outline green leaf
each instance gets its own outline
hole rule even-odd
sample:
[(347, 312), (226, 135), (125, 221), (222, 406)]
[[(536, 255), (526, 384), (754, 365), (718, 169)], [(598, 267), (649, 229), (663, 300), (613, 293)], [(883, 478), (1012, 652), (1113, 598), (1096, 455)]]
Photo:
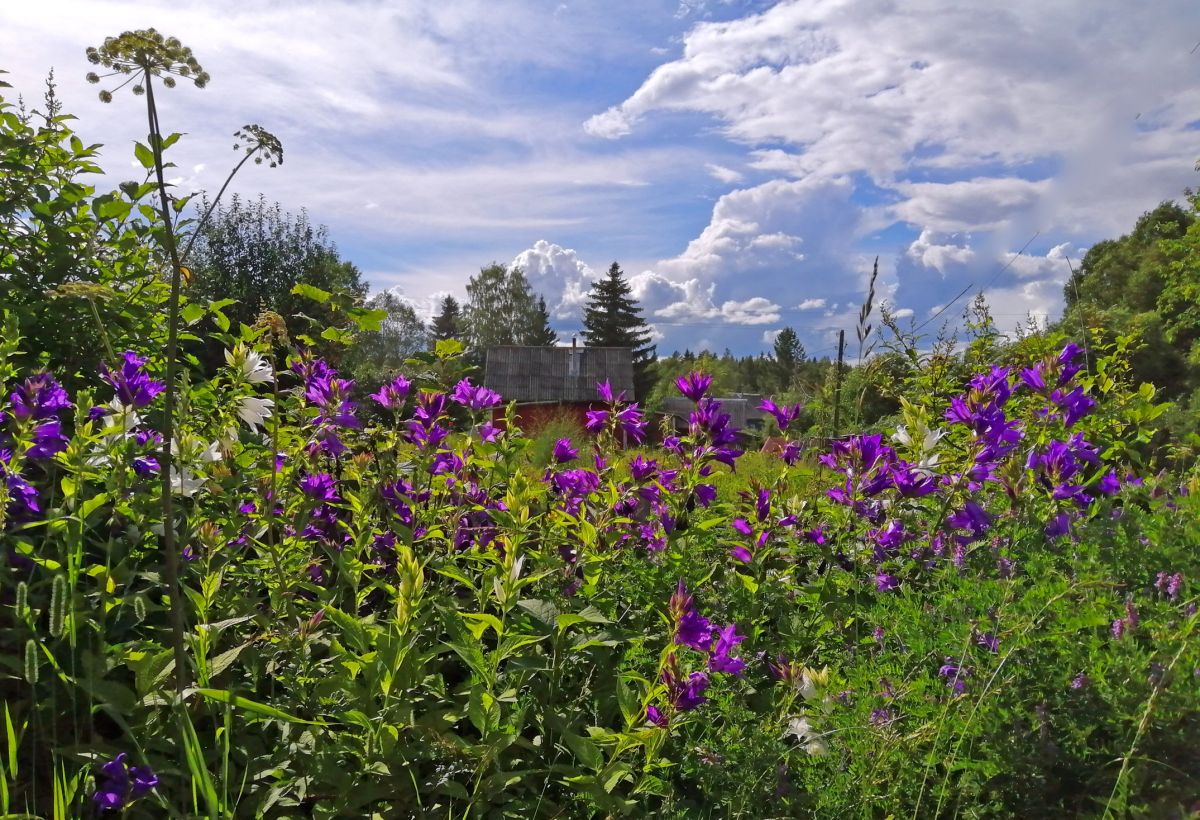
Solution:
[(155, 167), (153, 150), (141, 142), (135, 144), (134, 150), (136, 158), (145, 169), (151, 169)]
[(321, 338), (331, 341), (347, 345), (351, 344), (354, 339), (354, 334), (347, 330), (334, 327), (327, 327), (320, 334)]
[(480, 639), (488, 627), (492, 628), (495, 633), (498, 637), (503, 636), (504, 628), (503, 624), (496, 616), (485, 613), (459, 613), (461, 617), (468, 621), (468, 627), (476, 639)]
[(757, 592), (759, 588), (758, 582), (751, 576), (740, 573), (736, 573), (746, 590), (752, 594)]
[(361, 332), (377, 332), (381, 330), (383, 321), (388, 318), (388, 311), (383, 309), (375, 310), (363, 308), (351, 308), (345, 312)]
[(294, 295), (300, 295), (323, 304), (328, 302), (332, 295), (331, 293), (309, 284), (299, 283), (292, 288), (291, 293)]
[(518, 601), (518, 606), (527, 611), (540, 621), (548, 626), (555, 624), (555, 620), (559, 615), (559, 611), (551, 602), (540, 599), (525, 599)]
[(234, 647), (222, 653), (210, 661), (208, 673), (210, 678), (216, 677), (228, 669), (233, 663), (241, 652), (250, 646), (254, 642), (250, 641)]
[(225, 690), (206, 688), (198, 688), (194, 691), (206, 699), (229, 704), (235, 707), (267, 717), (284, 721), (309, 725), (325, 726), (329, 724), (323, 721), (303, 719), (285, 712), (275, 707), (245, 698)]
[(594, 770), (600, 770), (604, 765), (604, 757), (598, 746), (590, 740), (571, 732), (563, 732), (562, 740), (577, 759), (587, 767)]
[(200, 304), (190, 303), (181, 308), (180, 316), (187, 325), (193, 324), (205, 315), (205, 310)]

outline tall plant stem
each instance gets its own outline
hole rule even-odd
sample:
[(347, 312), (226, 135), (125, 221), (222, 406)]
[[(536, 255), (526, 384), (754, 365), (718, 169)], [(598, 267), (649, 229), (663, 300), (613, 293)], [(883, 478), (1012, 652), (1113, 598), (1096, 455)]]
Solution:
[(185, 625), (181, 586), (179, 579), (179, 556), (176, 541), (171, 474), (176, 384), (176, 364), (181, 291), (181, 264), (175, 243), (162, 159), (162, 140), (157, 115), (151, 74), (146, 70), (145, 78), (150, 146), (152, 150), (161, 209), (164, 243), (172, 264), (165, 374), (166, 386), (164, 412), (161, 480), (163, 531), (163, 544), (166, 577), (169, 590), (173, 645), (176, 667), (176, 689), (181, 696), (189, 681), (185, 644)]
[[(245, 155), (230, 172), (217, 194), (193, 229), (182, 251), (178, 256), (180, 263), (186, 260), (195, 241), (207, 221), (210, 217), (230, 183), (246, 162), (260, 149), (257, 145)], [(156, 151), (156, 160), (159, 155)]]

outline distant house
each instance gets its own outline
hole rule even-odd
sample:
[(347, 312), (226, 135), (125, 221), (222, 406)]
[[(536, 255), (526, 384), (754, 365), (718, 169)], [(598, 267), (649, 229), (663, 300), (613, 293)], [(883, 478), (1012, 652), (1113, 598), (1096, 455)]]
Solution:
[[(582, 347), (574, 345), (567, 347), (498, 346), (486, 350), (483, 385), (501, 394), (506, 403), (516, 401), (518, 422), (522, 428), (530, 429), (567, 412), (583, 425), (587, 409), (603, 407), (596, 390), (597, 383), (609, 381), (615, 393), (624, 391), (628, 401), (633, 395), (633, 367), (631, 350), (627, 348)], [(503, 417), (506, 407), (502, 406), (494, 410), (494, 421)]]
[[(749, 432), (761, 432), (764, 428), (766, 416), (765, 412), (758, 409), (763, 397), (756, 394), (737, 394), (729, 397), (712, 397), (721, 404), (721, 412), (730, 415), (730, 425), (739, 430)], [(696, 406), (691, 400), (681, 397), (670, 397), (663, 400), (661, 412), (671, 418), (676, 430), (681, 432), (687, 429), (689, 416)]]

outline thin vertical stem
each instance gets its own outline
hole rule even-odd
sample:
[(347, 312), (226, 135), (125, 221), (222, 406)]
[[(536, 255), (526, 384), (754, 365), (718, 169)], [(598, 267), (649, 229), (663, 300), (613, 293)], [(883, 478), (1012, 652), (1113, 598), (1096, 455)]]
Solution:
[(145, 71), (150, 148), (153, 154), (163, 225), (164, 242), (172, 264), (166, 356), (165, 393), (161, 479), (163, 522), (163, 543), (166, 577), (169, 590), (173, 645), (176, 667), (176, 689), (181, 695), (189, 681), (185, 644), (185, 623), (179, 576), (179, 557), (176, 544), (171, 473), (176, 383), (176, 365), (181, 289), (181, 265), (175, 244), (162, 160), (162, 142), (155, 104), (151, 72)]

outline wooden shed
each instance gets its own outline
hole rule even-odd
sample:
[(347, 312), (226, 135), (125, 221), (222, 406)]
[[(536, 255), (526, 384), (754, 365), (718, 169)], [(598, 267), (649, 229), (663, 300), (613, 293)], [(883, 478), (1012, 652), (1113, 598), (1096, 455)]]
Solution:
[[(740, 431), (760, 432), (764, 429), (766, 413), (758, 408), (762, 400), (762, 395), (738, 394), (733, 396), (712, 397), (721, 404), (721, 411), (729, 415), (731, 426)], [(679, 397), (668, 397), (663, 402), (661, 412), (671, 417), (677, 430), (681, 431), (687, 429), (689, 415), (696, 406), (690, 399)]]
[[(568, 412), (582, 426), (587, 409), (604, 406), (595, 389), (598, 383), (609, 381), (615, 393), (624, 392), (630, 401), (634, 393), (632, 353), (629, 348), (572, 346), (566, 347), (499, 346), (486, 350), (483, 384), (501, 395), (506, 402), (517, 401), (517, 417), (523, 429), (534, 429), (547, 420)], [(497, 420), (504, 414), (504, 407), (493, 412)]]

